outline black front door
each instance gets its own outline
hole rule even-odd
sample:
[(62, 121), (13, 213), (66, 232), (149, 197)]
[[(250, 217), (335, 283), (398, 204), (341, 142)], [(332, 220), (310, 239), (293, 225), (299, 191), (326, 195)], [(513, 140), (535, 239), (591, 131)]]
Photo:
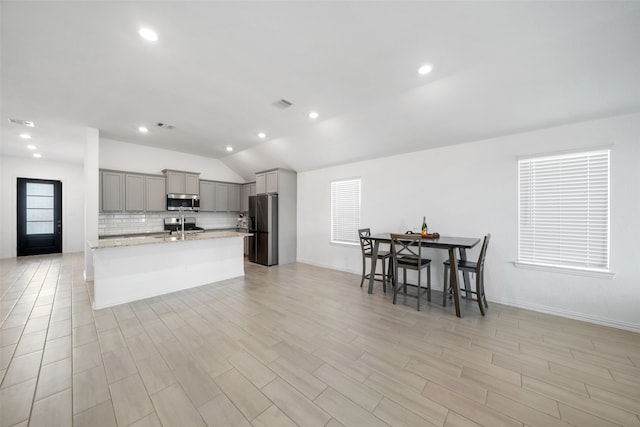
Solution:
[(17, 256), (57, 253), (62, 253), (62, 183), (58, 181), (22, 178), (17, 178)]

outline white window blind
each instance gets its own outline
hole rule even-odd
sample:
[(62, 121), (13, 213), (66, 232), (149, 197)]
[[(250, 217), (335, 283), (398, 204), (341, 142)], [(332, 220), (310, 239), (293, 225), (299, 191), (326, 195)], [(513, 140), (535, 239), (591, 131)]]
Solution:
[(532, 264), (590, 270), (609, 271), (609, 150), (594, 151), (519, 160), (519, 262)]
[(358, 228), (360, 228), (361, 180), (357, 179), (335, 181), (331, 183), (331, 241), (338, 243), (350, 243), (359, 244)]

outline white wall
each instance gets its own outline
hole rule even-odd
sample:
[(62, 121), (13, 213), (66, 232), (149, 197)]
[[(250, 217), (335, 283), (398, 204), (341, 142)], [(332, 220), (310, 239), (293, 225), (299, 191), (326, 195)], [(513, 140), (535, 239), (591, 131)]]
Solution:
[(98, 129), (92, 128), (86, 128), (86, 139), (84, 145), (84, 186), (85, 190), (84, 207), (84, 276), (85, 280), (92, 281), (94, 277), (93, 258), (93, 253), (90, 242), (95, 243), (98, 239), (99, 190), (99, 133)]
[(170, 169), (200, 173), (200, 179), (244, 183), (244, 179), (219, 160), (190, 154), (106, 139), (100, 138), (100, 162), (99, 167), (103, 169), (111, 169), (161, 175), (163, 169)]
[[(359, 273), (362, 264), (359, 246), (348, 247), (330, 244), (330, 181), (354, 177), (362, 177), (362, 226), (371, 228), (373, 232), (402, 232), (420, 226), (424, 214), (432, 231), (443, 235), (480, 237), (487, 233), (493, 233), (488, 252), (486, 276), (486, 292), (489, 300), (640, 331), (640, 241), (640, 115), (636, 114), (566, 126), (350, 164), (298, 174), (298, 261)], [(611, 163), (611, 268), (615, 275), (614, 279), (608, 279), (517, 268), (513, 264), (517, 256), (517, 156), (594, 147), (612, 144)], [(442, 288), (442, 263), (445, 251), (430, 250), (430, 257), (434, 260), (433, 281), (437, 290)], [(470, 258), (477, 257), (478, 247), (471, 252)]]
[(2, 220), (0, 224), (0, 258), (8, 258), (17, 256), (17, 220), (16, 215), (17, 205), (17, 177), (26, 178), (57, 180), (62, 181), (63, 247), (63, 253), (83, 251), (84, 211), (84, 179), (83, 168), (80, 164), (19, 157), (1, 156), (0, 160), (1, 194), (0, 198), (1, 202), (0, 207)]

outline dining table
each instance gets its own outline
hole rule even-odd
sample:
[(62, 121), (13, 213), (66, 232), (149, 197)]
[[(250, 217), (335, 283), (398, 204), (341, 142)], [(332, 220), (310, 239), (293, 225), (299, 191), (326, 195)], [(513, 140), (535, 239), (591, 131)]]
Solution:
[[(458, 280), (458, 260), (466, 260), (466, 250), (474, 247), (480, 242), (480, 238), (440, 236), (436, 238), (425, 237), (421, 238), (419, 244), (425, 247), (447, 250), (448, 252), (451, 272), (451, 284), (455, 308), (456, 316), (460, 318), (464, 316), (462, 316), (460, 301), (460, 292)], [(391, 244), (391, 233), (376, 233), (369, 237), (373, 244), (371, 260), (371, 271), (375, 272), (378, 251), (380, 243), (384, 243)], [(466, 290), (470, 290), (469, 276), (467, 272), (463, 272), (463, 280)], [(370, 274), (368, 293), (373, 293), (374, 279), (374, 274)], [(460, 258), (456, 258), (456, 251), (459, 251)], [(444, 284), (443, 292), (446, 292), (446, 284)]]

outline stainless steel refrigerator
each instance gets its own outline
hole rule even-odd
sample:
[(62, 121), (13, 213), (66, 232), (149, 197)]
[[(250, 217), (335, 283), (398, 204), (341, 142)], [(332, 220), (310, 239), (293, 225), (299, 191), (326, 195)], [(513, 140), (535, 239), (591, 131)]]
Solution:
[(266, 194), (268, 195), (249, 196), (249, 232), (254, 235), (249, 238), (249, 261), (269, 266), (278, 264), (278, 198), (277, 194)]

